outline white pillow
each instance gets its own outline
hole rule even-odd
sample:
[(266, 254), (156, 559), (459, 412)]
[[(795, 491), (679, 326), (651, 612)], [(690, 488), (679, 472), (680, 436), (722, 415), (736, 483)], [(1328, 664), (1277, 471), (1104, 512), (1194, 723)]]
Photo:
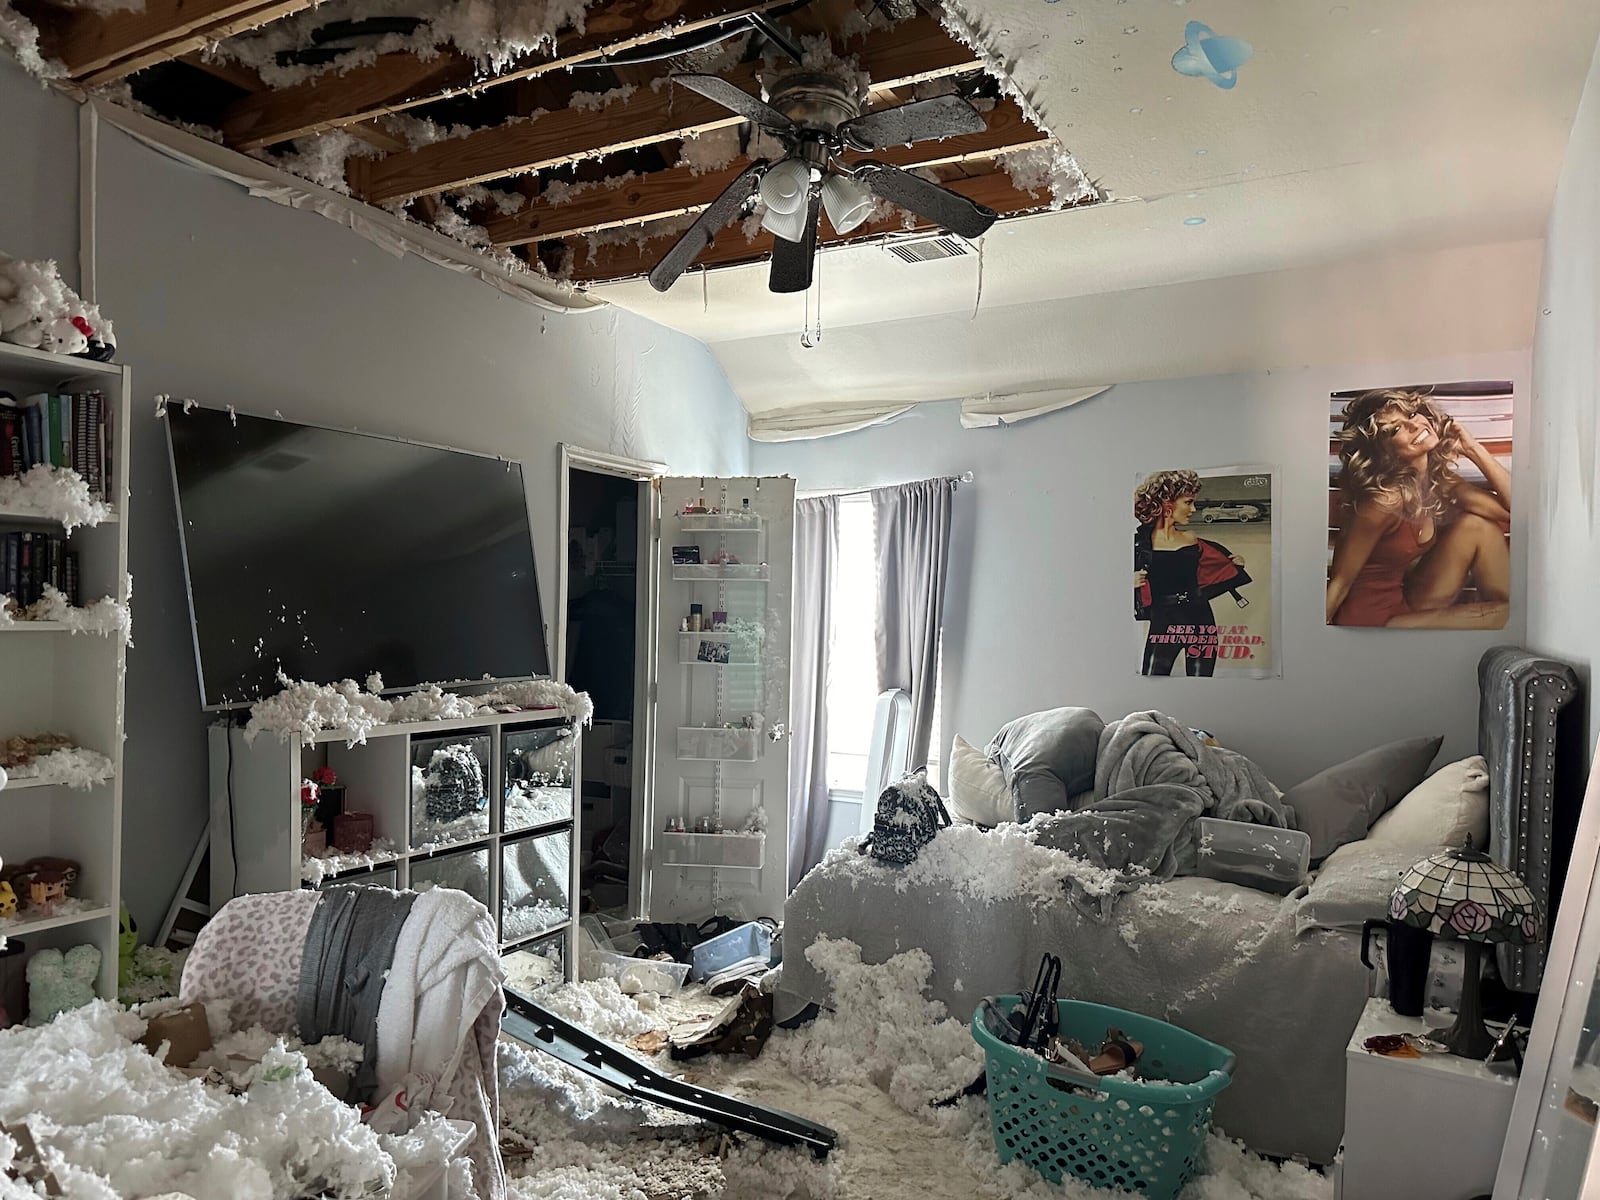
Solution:
[(1475, 848), (1487, 849), (1489, 830), (1489, 780), (1485, 759), (1479, 754), (1441, 766), (1374, 823), (1366, 837), (1368, 842), (1397, 846), (1437, 847), (1461, 847), (1469, 835)]
[(993, 826), (1016, 819), (1015, 801), (999, 765), (989, 760), (985, 754), (957, 735), (953, 739), (949, 763), (949, 803), (954, 817), (985, 826)]

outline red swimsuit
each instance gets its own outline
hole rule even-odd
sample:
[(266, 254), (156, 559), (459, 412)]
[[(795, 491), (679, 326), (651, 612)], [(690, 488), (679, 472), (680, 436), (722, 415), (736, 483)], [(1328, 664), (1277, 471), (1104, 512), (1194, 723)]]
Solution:
[(1419, 542), (1414, 522), (1402, 519), (1395, 528), (1381, 538), (1358, 573), (1343, 603), (1334, 617), (1333, 624), (1351, 626), (1384, 626), (1394, 617), (1411, 611), (1405, 595), (1405, 578), (1411, 566), (1436, 541), (1437, 533), (1426, 542)]

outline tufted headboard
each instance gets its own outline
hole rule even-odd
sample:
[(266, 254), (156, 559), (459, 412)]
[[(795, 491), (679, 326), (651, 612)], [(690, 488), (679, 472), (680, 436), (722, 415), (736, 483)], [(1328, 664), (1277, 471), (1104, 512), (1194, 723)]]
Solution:
[[(1559, 896), (1582, 801), (1582, 735), (1562, 714), (1579, 712), (1577, 678), (1572, 667), (1513, 646), (1488, 649), (1479, 661), (1479, 749), (1487, 761), (1490, 781), (1491, 831), (1489, 853), (1496, 862), (1519, 875), (1531, 889), (1547, 917), (1546, 929), (1553, 925), (1552, 899)], [(1546, 956), (1544, 943), (1524, 947), (1498, 946), (1497, 965), (1507, 988), (1522, 993), (1537, 993)]]

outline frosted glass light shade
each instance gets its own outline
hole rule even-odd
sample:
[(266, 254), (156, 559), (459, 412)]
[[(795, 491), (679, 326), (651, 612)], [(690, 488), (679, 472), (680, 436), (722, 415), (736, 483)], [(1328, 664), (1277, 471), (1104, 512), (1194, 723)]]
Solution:
[(786, 159), (777, 163), (764, 174), (760, 183), (761, 198), (769, 210), (781, 214), (790, 214), (803, 211), (806, 207), (810, 182), (810, 167), (796, 159)]
[(863, 223), (874, 209), (874, 199), (863, 187), (854, 181), (839, 175), (829, 175), (824, 181), (822, 188), (822, 201), (832, 227), (840, 234), (848, 233)]
[(763, 228), (777, 237), (793, 242), (799, 242), (804, 239), (809, 212), (805, 209), (790, 213), (781, 213), (769, 208), (764, 211), (761, 224)]

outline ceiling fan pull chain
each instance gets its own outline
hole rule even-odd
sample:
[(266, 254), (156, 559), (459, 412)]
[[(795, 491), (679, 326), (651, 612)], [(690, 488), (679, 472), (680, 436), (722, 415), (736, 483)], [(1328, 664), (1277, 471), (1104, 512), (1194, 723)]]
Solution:
[[(814, 286), (805, 292), (805, 325), (800, 340), (803, 348), (817, 348), (822, 338), (822, 255), (820, 244), (815, 252)], [(816, 293), (816, 318), (814, 326), (811, 320), (811, 296), (814, 289)]]

